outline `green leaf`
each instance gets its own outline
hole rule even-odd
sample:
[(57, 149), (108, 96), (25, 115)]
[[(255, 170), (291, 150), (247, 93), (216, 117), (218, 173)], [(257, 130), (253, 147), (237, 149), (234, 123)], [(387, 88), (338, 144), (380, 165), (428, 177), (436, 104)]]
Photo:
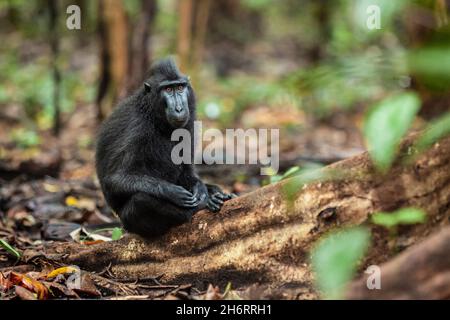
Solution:
[(122, 229), (117, 227), (115, 227), (112, 232), (112, 236), (111, 237), (113, 241), (118, 240), (122, 237), (123, 233)]
[(6, 251), (14, 256), (18, 259), (20, 259), (21, 256), (19, 252), (6, 241), (2, 239), (0, 239), (0, 246), (3, 247)]
[(388, 213), (380, 212), (376, 212), (372, 217), (372, 222), (375, 224), (389, 228), (394, 227), (396, 224), (397, 226), (397, 221), (395, 217), (392, 214)]
[(343, 176), (348, 178), (348, 174), (342, 170), (338, 169), (331, 169), (323, 170), (323, 165), (312, 163), (300, 169), (291, 174), (287, 179), (286, 183), (282, 185), (282, 192), (285, 198), (290, 202), (294, 201), (296, 196), (300, 190), (309, 184), (334, 180), (340, 180)]
[(231, 282), (228, 282), (224, 290), (224, 291), (223, 295), (225, 296), (228, 292), (232, 290), (232, 286)]
[(415, 144), (415, 146), (419, 152), (423, 151), (436, 142), (440, 139), (450, 134), (450, 112), (449, 112), (429, 124), (427, 128), (422, 135)]
[(270, 183), (274, 183), (278, 182), (282, 180), (282, 176), (280, 175), (274, 175), (270, 176)]
[(325, 178), (324, 174), (321, 170), (317, 169), (306, 169), (304, 170), (300, 170), (295, 173), (294, 177), (288, 180), (286, 184), (282, 186), (282, 191), (289, 201), (294, 200), (295, 196), (300, 189), (305, 185), (309, 183), (319, 181)]
[(426, 214), (423, 210), (415, 208), (404, 208), (390, 213), (384, 212), (378, 212), (373, 215), (371, 219), (374, 224), (380, 225), (389, 228), (399, 225), (405, 224), (416, 224), (425, 222), (426, 218)]
[(408, 92), (388, 97), (373, 107), (366, 116), (364, 124), (364, 134), (370, 154), (376, 166), (380, 171), (385, 172), (389, 169), (396, 156), (397, 149), (401, 139), (409, 129), (420, 106), (420, 100), (416, 94)]
[(343, 290), (346, 283), (351, 280), (356, 270), (357, 263), (364, 255), (368, 248), (370, 241), (370, 233), (367, 228), (357, 227), (331, 234), (322, 239), (312, 252), (312, 265), (315, 275), (316, 284), (326, 299), (338, 299), (342, 298)]
[(289, 177), (295, 174), (300, 171), (300, 167), (299, 166), (295, 166), (290, 168), (282, 175), (282, 179), (288, 178)]
[(399, 210), (395, 212), (395, 214), (398, 224), (413, 224), (424, 223), (426, 219), (426, 215), (424, 211), (420, 209), (412, 208), (405, 208)]
[(274, 175), (270, 176), (270, 183), (275, 183), (280, 181), (291, 177), (295, 175), (301, 171), (299, 170), (301, 170), (299, 166), (296, 166), (289, 168), (284, 174), (280, 175)]
[(431, 76), (442, 80), (450, 78), (450, 47), (426, 47), (411, 52), (408, 57), (408, 63), (410, 71), (422, 75)]

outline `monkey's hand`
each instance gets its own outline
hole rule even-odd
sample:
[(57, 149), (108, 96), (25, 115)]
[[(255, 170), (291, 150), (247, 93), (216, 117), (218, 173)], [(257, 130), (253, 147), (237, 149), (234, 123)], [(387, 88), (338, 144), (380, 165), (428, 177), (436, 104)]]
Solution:
[(184, 188), (180, 186), (176, 185), (169, 185), (164, 187), (164, 189), (162, 193), (162, 197), (178, 206), (188, 208), (193, 208), (199, 205), (200, 202), (198, 198), (190, 192)]
[(194, 186), (193, 189), (193, 195), (197, 197), (199, 201), (198, 209), (200, 210), (206, 208), (207, 204), (208, 196), (208, 191), (206, 186), (203, 182), (199, 180)]
[(222, 191), (218, 186), (212, 185), (207, 185), (208, 192), (208, 196), (207, 207), (210, 211), (214, 212), (218, 212), (221, 208), (224, 202), (231, 199), (236, 197), (236, 195), (234, 194), (228, 194)]

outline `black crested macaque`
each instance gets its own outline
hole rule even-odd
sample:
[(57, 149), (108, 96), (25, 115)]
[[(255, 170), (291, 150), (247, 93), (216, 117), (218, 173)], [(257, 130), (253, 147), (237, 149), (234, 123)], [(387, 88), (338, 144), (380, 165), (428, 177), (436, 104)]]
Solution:
[(120, 103), (102, 126), (98, 135), (96, 153), (96, 170), (106, 201), (119, 216), (125, 229), (147, 238), (163, 234), (171, 227), (189, 221), (194, 213), (205, 208), (214, 212), (219, 211), (224, 201), (232, 197), (213, 185), (205, 185), (195, 173), (193, 164), (174, 164), (171, 158), (172, 148), (179, 142), (171, 140), (172, 131), (178, 128), (189, 129), (193, 138), (193, 123), (195, 119), (195, 96), (188, 78), (180, 72), (172, 59), (164, 59), (152, 66), (147, 80), (135, 93)]

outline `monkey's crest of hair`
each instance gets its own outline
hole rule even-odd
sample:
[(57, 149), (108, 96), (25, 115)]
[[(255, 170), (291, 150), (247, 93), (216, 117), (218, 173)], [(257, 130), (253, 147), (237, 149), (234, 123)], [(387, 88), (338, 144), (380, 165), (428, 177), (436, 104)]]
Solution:
[(149, 73), (149, 77), (154, 77), (163, 76), (168, 80), (175, 80), (181, 78), (188, 78), (183, 74), (181, 73), (176, 64), (173, 58), (169, 57), (170, 58), (165, 58), (158, 61), (153, 64), (150, 69)]

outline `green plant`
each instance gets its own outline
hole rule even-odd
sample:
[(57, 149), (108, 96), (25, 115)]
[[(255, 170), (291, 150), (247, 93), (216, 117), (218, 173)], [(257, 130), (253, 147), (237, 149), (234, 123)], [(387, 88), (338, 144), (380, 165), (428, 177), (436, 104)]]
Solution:
[(105, 228), (97, 229), (92, 232), (94, 234), (99, 234), (105, 232), (111, 233), (111, 239), (114, 241), (119, 240), (123, 235), (123, 229), (119, 227), (116, 227), (112, 228)]
[(445, 136), (450, 134), (450, 112), (448, 112), (436, 120), (435, 120), (429, 124), (420, 137), (415, 143), (414, 146), (417, 151), (420, 152), (424, 151), (441, 138)]
[(449, 87), (448, 84), (450, 80), (450, 46), (429, 46), (414, 50), (409, 53), (407, 59), (410, 72), (419, 75), (422, 82), (430, 88), (443, 91), (447, 91)]
[(343, 290), (346, 283), (352, 279), (359, 261), (364, 255), (368, 248), (370, 243), (370, 233), (368, 229), (363, 227), (357, 227), (330, 234), (321, 239), (314, 249), (311, 255), (313, 271), (314, 271), (316, 285), (325, 299), (339, 299), (343, 298)]
[(287, 183), (282, 186), (283, 193), (289, 201), (293, 201), (298, 191), (305, 185), (309, 183), (320, 181), (330, 178), (320, 169), (323, 166), (319, 165), (312, 165), (306, 167), (297, 169), (294, 167), (291, 171), (289, 170), (283, 175), (283, 179), (288, 177), (293, 179), (288, 180)]
[(420, 106), (420, 100), (416, 94), (411, 92), (406, 92), (394, 95), (387, 98), (378, 103), (373, 107), (369, 111), (366, 115), (363, 132), (372, 159), (376, 167), (382, 172), (386, 172), (390, 167), (395, 159), (398, 146), (402, 138), (410, 127), (417, 112)]
[(279, 175), (274, 175), (270, 176), (270, 183), (275, 183), (290, 177), (294, 175), (300, 171), (301, 170), (299, 166), (295, 166), (290, 168), (283, 174)]
[(115, 227), (112, 231), (112, 235), (111, 237), (113, 241), (118, 240), (122, 237), (123, 233), (123, 230), (121, 228)]
[(0, 246), (2, 247), (9, 253), (18, 259), (20, 259), (21, 255), (16, 249), (9, 244), (6, 240), (0, 239)]
[(389, 212), (378, 212), (372, 215), (371, 219), (373, 223), (390, 229), (394, 228), (399, 225), (405, 225), (423, 223), (426, 219), (426, 215), (424, 211), (420, 209), (414, 208), (404, 208), (393, 212), (387, 213)]

